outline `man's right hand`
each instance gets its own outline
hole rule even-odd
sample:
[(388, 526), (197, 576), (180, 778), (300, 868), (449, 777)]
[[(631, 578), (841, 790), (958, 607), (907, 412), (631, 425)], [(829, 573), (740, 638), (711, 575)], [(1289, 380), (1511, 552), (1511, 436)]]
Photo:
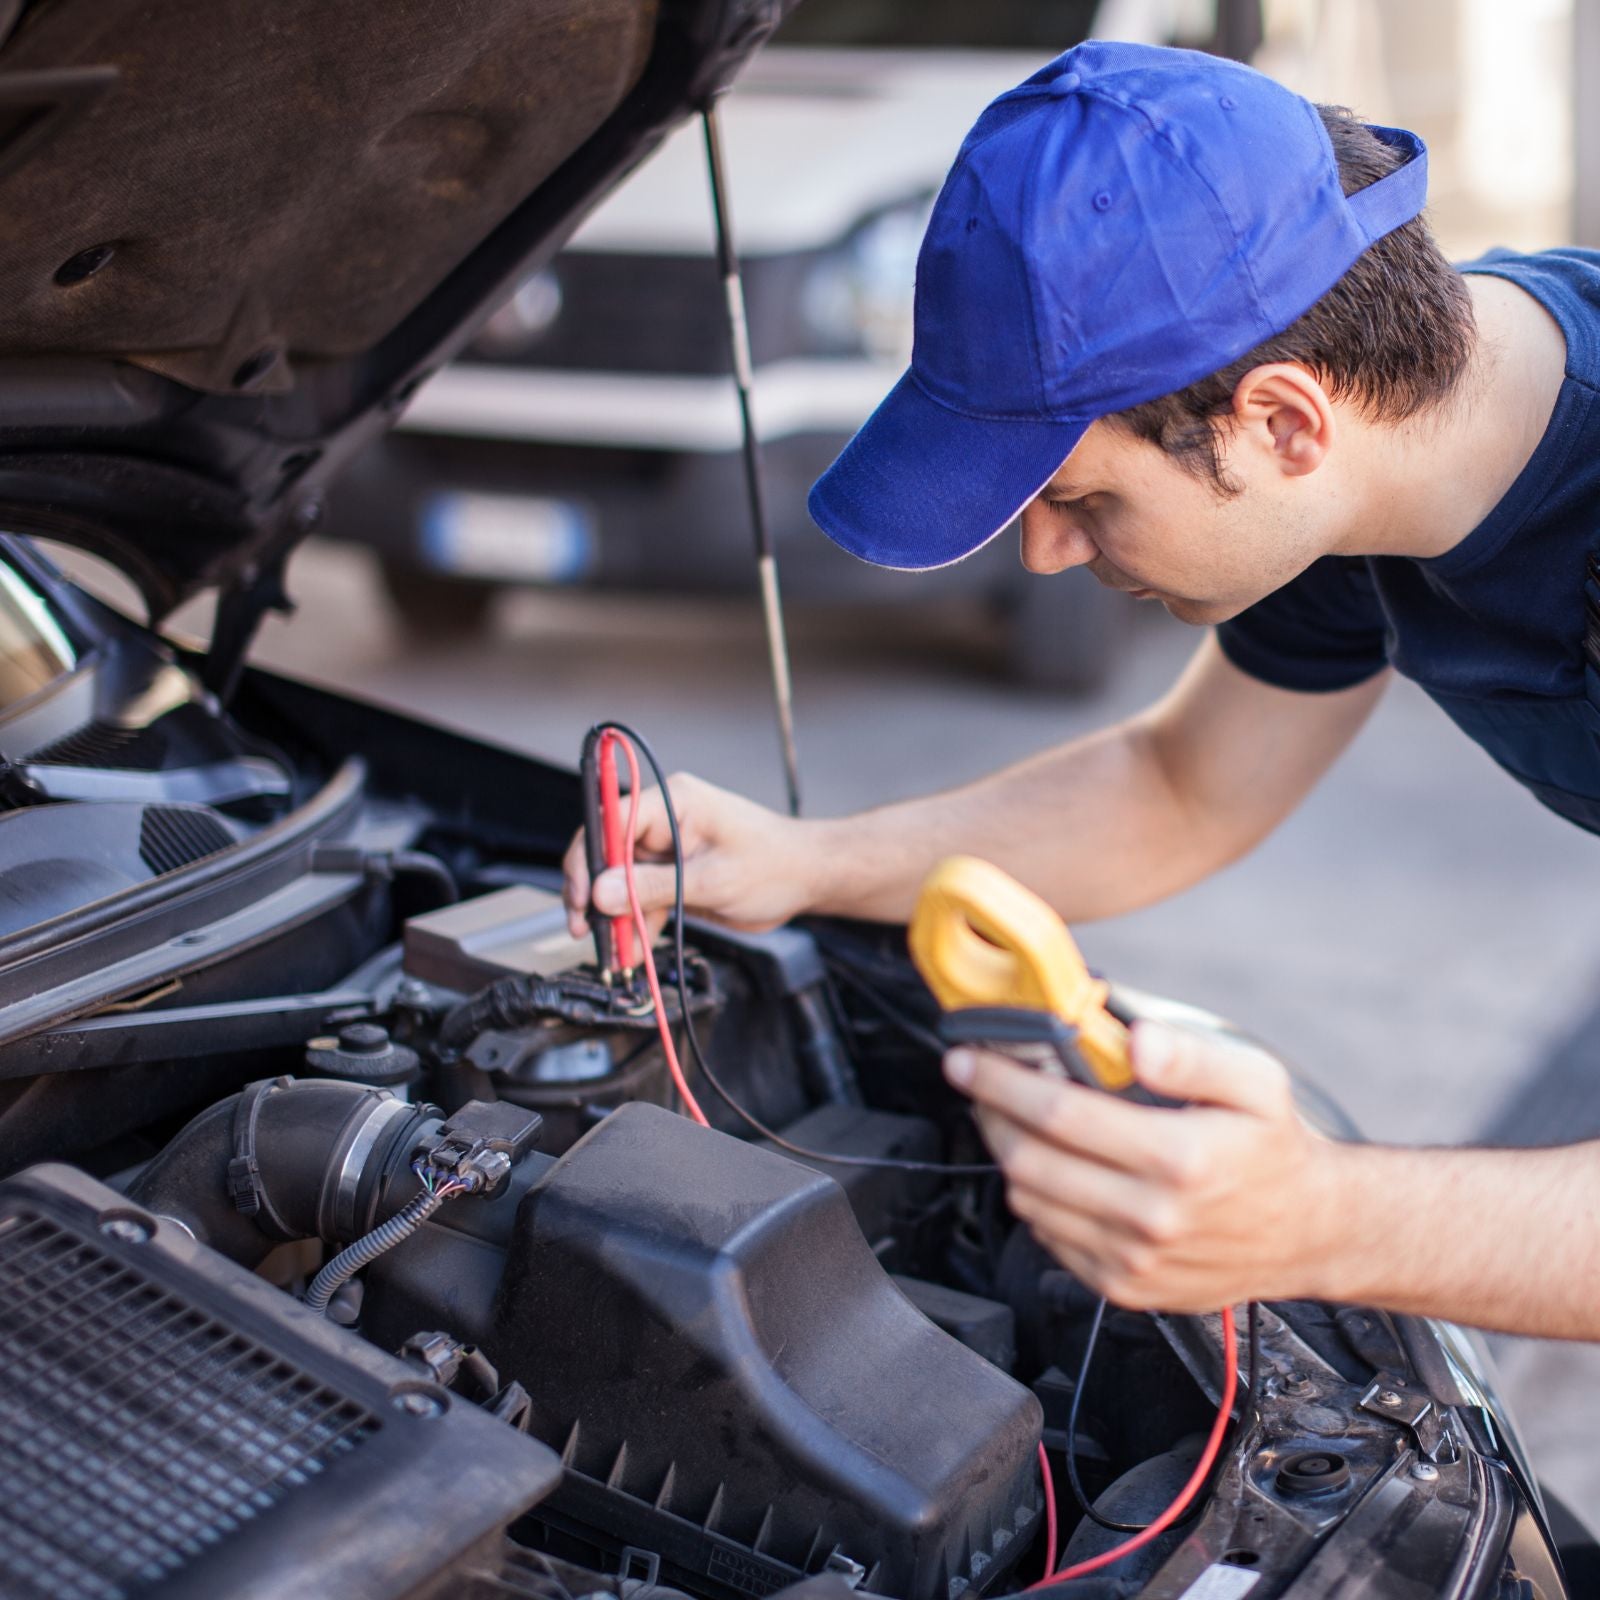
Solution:
[[(773, 927), (806, 910), (814, 901), (821, 852), (813, 835), (819, 824), (800, 822), (687, 774), (675, 774), (667, 780), (683, 843), (685, 908), (696, 915), (750, 931)], [(654, 787), (641, 794), (637, 823), (635, 876), (643, 909), (654, 930), (659, 927), (674, 904), (675, 882), (671, 836), (660, 790)], [(589, 931), (590, 885), (583, 831), (578, 831), (565, 856), (563, 896), (573, 937), (582, 937)], [(629, 914), (625, 875), (619, 867), (602, 873), (594, 886), (593, 910), (610, 917)]]

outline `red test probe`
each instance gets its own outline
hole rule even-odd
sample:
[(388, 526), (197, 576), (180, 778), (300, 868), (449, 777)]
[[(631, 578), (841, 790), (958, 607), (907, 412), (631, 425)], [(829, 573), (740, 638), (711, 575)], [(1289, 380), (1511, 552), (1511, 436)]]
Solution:
[[(701, 1126), (711, 1126), (689, 1087), (680, 1062), (656, 970), (634, 870), (634, 844), (642, 786), (638, 762), (631, 740), (608, 725), (600, 723), (586, 735), (580, 763), (586, 846), (592, 885), (599, 872), (616, 865), (625, 873), (630, 909), (628, 917), (591, 919), (602, 976), (625, 991), (633, 987), (635, 937), (670, 1077), (688, 1115)], [(623, 822), (615, 751), (619, 744), (630, 771), (629, 813)]]
[[(594, 726), (585, 737), (580, 764), (586, 847), (591, 885), (604, 870), (623, 867), (627, 857), (616, 756), (617, 735), (603, 726)], [(634, 925), (629, 915), (591, 918), (598, 962), (605, 980), (630, 984), (635, 966)]]

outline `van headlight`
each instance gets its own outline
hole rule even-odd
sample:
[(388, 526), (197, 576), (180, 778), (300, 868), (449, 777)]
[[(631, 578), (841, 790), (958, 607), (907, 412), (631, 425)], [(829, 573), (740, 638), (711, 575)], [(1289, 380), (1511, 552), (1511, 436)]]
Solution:
[(516, 356), (535, 344), (557, 322), (563, 307), (563, 294), (560, 279), (551, 267), (532, 274), (521, 282), (509, 300), (499, 307), (480, 329), (473, 342), (476, 353), (493, 357)]
[(810, 270), (801, 288), (800, 309), (807, 331), (822, 351), (829, 353), (861, 353), (888, 361), (903, 362), (909, 359), (912, 339), (912, 313), (916, 260), (932, 205), (932, 194), (921, 194), (875, 213), (859, 223), (840, 244), (822, 256)]

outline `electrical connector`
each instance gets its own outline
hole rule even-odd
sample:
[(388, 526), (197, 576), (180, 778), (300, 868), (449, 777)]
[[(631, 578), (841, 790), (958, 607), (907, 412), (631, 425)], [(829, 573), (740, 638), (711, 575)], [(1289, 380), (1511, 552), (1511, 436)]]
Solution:
[(463, 1192), (487, 1197), (501, 1191), (517, 1160), (537, 1147), (542, 1127), (541, 1115), (506, 1101), (472, 1101), (451, 1115), (440, 1127), (421, 1141), (416, 1154), (417, 1164), (434, 1175), (439, 1185), (452, 1182), (461, 1185)]

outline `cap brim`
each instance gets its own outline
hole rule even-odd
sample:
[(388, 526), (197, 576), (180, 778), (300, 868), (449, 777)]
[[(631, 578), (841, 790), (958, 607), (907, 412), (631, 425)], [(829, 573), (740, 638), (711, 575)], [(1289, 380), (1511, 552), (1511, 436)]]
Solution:
[(813, 520), (836, 544), (864, 561), (899, 570), (927, 570), (952, 564), (975, 552), (1006, 528), (1054, 475), (1091, 422), (975, 418), (955, 412), (928, 396), (908, 371), (812, 489), (807, 503)]

